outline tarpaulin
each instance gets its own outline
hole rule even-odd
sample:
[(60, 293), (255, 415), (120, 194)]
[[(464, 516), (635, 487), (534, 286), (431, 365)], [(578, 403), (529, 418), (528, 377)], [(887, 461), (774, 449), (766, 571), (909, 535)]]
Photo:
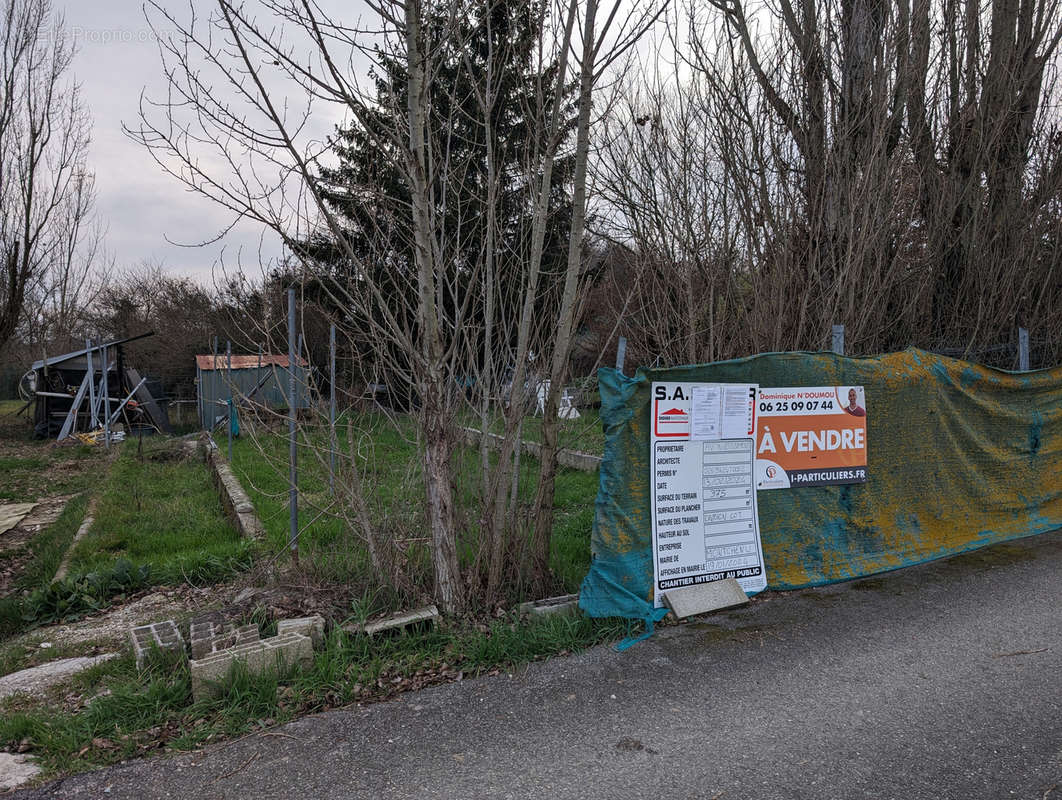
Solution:
[(632, 378), (608, 368), (599, 371), (605, 444), (592, 535), (592, 563), (580, 594), (580, 607), (591, 616), (619, 616), (651, 622), (661, 616), (653, 607), (650, 492), (650, 388), (653, 381), (757, 383), (762, 387), (864, 386), (867, 408), (867, 483), (759, 492), (759, 518), (769, 589), (789, 589), (825, 584), (898, 568), (1062, 527), (1062, 368), (1020, 373), (1006, 372), (913, 349), (870, 358), (848, 358), (829, 353), (776, 353), (705, 365), (641, 370)]

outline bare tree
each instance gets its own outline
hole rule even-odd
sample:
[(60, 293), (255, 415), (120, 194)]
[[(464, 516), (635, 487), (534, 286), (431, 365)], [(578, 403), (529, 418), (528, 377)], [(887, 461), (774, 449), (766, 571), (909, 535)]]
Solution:
[[(330, 19), (313, 2), (266, 0), (250, 6), (219, 0), (210, 19), (179, 20), (157, 4), (154, 13), (176, 35), (160, 37), (171, 94), (155, 111), (147, 102), (136, 137), (150, 148), (165, 169), (242, 218), (254, 219), (277, 232), (293, 254), (304, 296), (310, 286), (325, 297), (343, 337), (359, 358), (365, 385), (409, 386), (406, 402), (415, 417), (424, 494), (423, 521), (431, 546), (436, 598), (448, 613), (464, 610), (473, 594), (488, 602), (499, 597), (526, 549), (513, 513), (519, 494), (519, 440), (525, 393), (543, 377), (553, 378), (545, 426), (554, 425), (581, 282), (585, 165), (593, 85), (616, 54), (631, 44), (652, 18), (635, 15), (611, 44), (604, 37), (620, 7), (613, 6), (604, 25), (595, 24), (596, 3), (526, 4), (541, 20), (536, 51), (526, 56), (539, 65), (537, 92), (520, 100), (529, 143), (517, 166), (501, 160), (507, 143), (499, 132), (497, 88), (513, 49), (488, 34), (466, 49), (479, 26), (494, 26), (500, 6), (492, 2), (372, 2), (370, 22)], [(339, 202), (358, 211), (358, 231), (348, 230), (326, 167), (332, 147), (313, 143), (304, 133), (313, 116), (291, 112), (284, 95), (322, 101), (343, 115), (344, 124), (398, 179), (394, 188), (377, 173), (350, 176)], [(383, 580), (396, 580), (395, 554), (400, 544), (369, 513), (362, 460), (343, 452), (347, 477), (342, 498), (324, 511), (342, 516), (358, 529)], [(544, 230), (558, 184), (558, 161), (574, 162), (574, 214), (566, 267), (559, 272), (544, 267)], [(458, 511), (456, 498), (465, 418), (481, 424), (480, 510), (475, 521)], [(527, 198), (527, 235), (502, 231), (493, 200), (514, 194)], [(580, 72), (578, 136), (574, 152), (564, 150), (573, 126), (562, 87), (570, 85), (573, 60)], [(374, 63), (379, 76), (400, 65), (405, 78), (374, 91), (359, 82), (366, 63)], [(485, 438), (497, 416), (504, 416), (501, 451), (493, 462)], [(484, 142), (486, 172), (461, 155), (470, 139)], [(556, 433), (548, 442), (539, 483), (554, 480)], [(551, 520), (553, 490), (539, 490), (538, 516)], [(549, 538), (540, 531), (532, 548), (541, 566)], [(463, 72), (467, 80), (441, 82), (442, 73)], [(479, 554), (469, 560), (458, 555), (463, 543)], [(206, 75), (228, 80), (227, 96)], [(348, 443), (366, 441), (352, 429)]]
[(90, 122), (69, 72), (74, 50), (64, 34), (61, 17), (53, 13), (49, 0), (5, 0), (0, 11), (3, 15), (2, 50), (0, 65), (0, 253), (3, 259), (3, 281), (0, 287), (0, 346), (13, 335), (29, 310), (37, 327), (45, 316), (51, 328), (68, 329), (94, 280), (100, 237), (98, 229), (92, 231), (93, 179), (86, 166)]
[[(719, 0), (710, 4), (689, 4), (669, 21), (671, 45), (680, 63), (669, 84), (650, 69), (606, 119), (606, 147), (594, 167), (605, 189), (607, 230), (647, 266), (641, 298), (625, 321), (642, 327), (632, 344), (669, 359), (732, 357), (765, 350), (818, 349), (826, 344), (831, 323), (845, 323), (847, 343), (861, 353), (918, 345), (972, 351), (1010, 337), (1016, 318), (1046, 333), (1057, 328), (1062, 299), (1062, 264), (1057, 247), (1062, 149), (1057, 130), (1060, 10), (1052, 0), (976, 4), (866, 0), (781, 0), (776, 6)], [(679, 343), (711, 344), (706, 354)]]

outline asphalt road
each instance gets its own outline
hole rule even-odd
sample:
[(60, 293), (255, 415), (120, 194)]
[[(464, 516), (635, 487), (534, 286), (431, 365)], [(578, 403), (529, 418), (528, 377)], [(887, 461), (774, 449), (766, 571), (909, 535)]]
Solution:
[(920, 567), (815, 590), (766, 595), (749, 606), (666, 629), (623, 654), (606, 647), (532, 666), (516, 675), (465, 681), (363, 708), (321, 714), (203, 752), (130, 762), (15, 795), (20, 798), (179, 798), (183, 800), (307, 798), (735, 798), (1062, 799), (1062, 534), (1058, 532)]

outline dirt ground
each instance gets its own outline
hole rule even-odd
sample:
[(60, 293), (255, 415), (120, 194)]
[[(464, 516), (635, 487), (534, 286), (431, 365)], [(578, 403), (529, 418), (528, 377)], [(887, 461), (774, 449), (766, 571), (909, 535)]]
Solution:
[(33, 556), (32, 546), (28, 546), (34, 537), (58, 519), (69, 501), (77, 495), (59, 495), (38, 499), (36, 507), (13, 528), (0, 536), (0, 594), (0, 598), (7, 595), (11, 592), (15, 582)]
[(32, 438), (31, 421), (27, 414), (17, 415), (20, 403), (4, 402), (0, 404), (0, 482), (0, 502), (34, 502), (38, 505), (14, 528), (0, 535), (0, 597), (7, 596), (33, 556), (32, 543), (35, 537), (58, 519), (69, 501), (91, 486), (107, 457), (103, 451), (78, 445), (61, 445), (51, 441), (39, 441)]

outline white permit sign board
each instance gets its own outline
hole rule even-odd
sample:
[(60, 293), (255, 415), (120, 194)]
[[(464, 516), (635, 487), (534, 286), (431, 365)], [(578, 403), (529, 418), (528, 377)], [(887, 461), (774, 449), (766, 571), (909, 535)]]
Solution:
[(651, 426), (652, 534), (655, 606), (662, 607), (667, 590), (734, 577), (749, 595), (766, 589), (766, 575), (759, 532), (755, 474), (756, 384), (652, 383)]

